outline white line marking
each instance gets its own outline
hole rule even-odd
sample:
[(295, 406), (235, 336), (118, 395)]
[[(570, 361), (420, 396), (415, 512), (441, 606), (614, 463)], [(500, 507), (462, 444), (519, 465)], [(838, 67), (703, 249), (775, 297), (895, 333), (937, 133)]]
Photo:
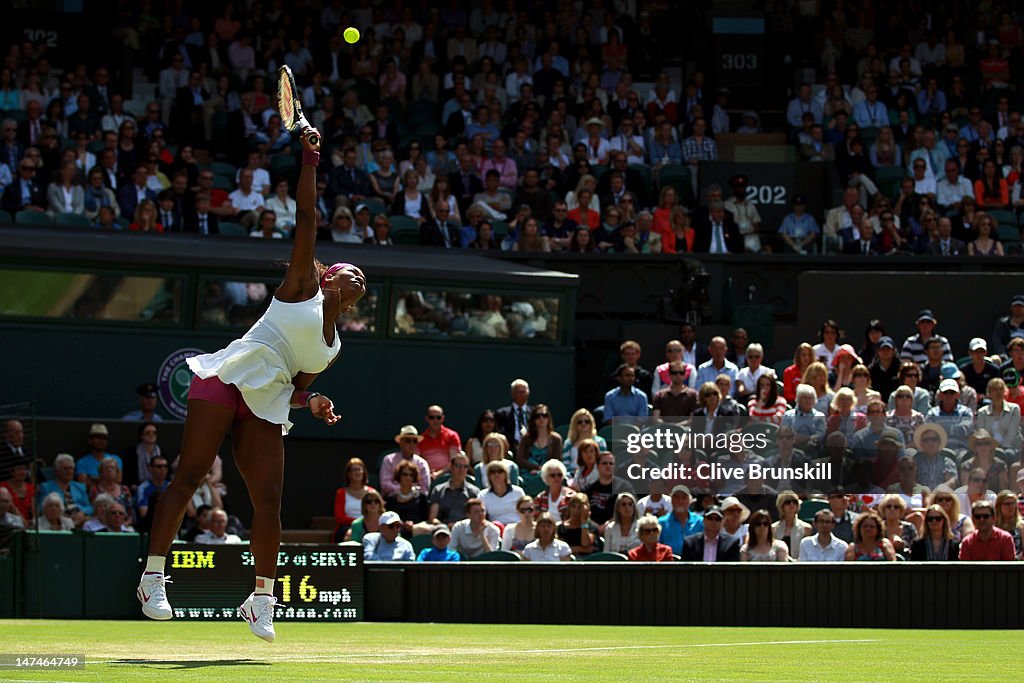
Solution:
[[(880, 639), (812, 639), (801, 640), (734, 642), (683, 644), (605, 646), (574, 648), (516, 649), (489, 651), (490, 655), (517, 654), (574, 653), (583, 652), (629, 650), (705, 648), (766, 645), (846, 644), (878, 643)], [(445, 651), (439, 649), (429, 650), (380, 653), (359, 653), (347, 655), (322, 656), (318, 655), (255, 655), (226, 661), (261, 661), (280, 662), (297, 661), (329, 663), (335, 662), (339, 663), (355, 659), (392, 659), (410, 657), (435, 657)], [(207, 657), (196, 656), (172, 657), (151, 660), (145, 659), (135, 659), (89, 660), (88, 664), (171, 664), (175, 662), (199, 662), (216, 659), (216, 655), (212, 654)]]

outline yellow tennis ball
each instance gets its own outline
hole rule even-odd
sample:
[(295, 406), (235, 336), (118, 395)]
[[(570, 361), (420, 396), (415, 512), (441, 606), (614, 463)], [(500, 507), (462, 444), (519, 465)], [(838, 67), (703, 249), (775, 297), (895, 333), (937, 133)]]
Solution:
[(353, 27), (349, 27), (344, 30), (343, 36), (346, 42), (353, 44), (359, 41), (360, 33), (358, 29)]

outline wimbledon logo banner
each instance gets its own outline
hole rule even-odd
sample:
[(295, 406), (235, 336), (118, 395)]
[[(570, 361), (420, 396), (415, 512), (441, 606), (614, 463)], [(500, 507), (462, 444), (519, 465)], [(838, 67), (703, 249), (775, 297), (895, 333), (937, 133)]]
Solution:
[(157, 378), (158, 389), (161, 402), (166, 410), (177, 419), (184, 420), (187, 413), (187, 397), (193, 373), (186, 364), (188, 358), (206, 353), (198, 348), (184, 348), (172, 352), (160, 365)]

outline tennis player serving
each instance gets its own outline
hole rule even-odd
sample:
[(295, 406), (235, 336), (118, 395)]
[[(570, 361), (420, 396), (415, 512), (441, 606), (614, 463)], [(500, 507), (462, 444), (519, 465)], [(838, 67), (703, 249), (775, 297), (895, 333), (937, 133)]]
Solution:
[(254, 508), (250, 548), (255, 560), (255, 590), (237, 610), (257, 637), (273, 642), (274, 587), (281, 534), (280, 510), (284, 464), (283, 436), (291, 427), (289, 408), (309, 408), (313, 415), (331, 425), (339, 421), (330, 398), (307, 390), (314, 379), (337, 359), (341, 345), (335, 322), (339, 314), (356, 304), (365, 293), (366, 281), (361, 269), (343, 262), (326, 267), (314, 259), (316, 174), (320, 136), (309, 126), (302, 133), (303, 155), (296, 196), (296, 226), (291, 259), (284, 278), (264, 316), (242, 337), (216, 353), (195, 356), (187, 361), (195, 374), (190, 389), (179, 464), (173, 480), (157, 505), (150, 540), (150, 554), (137, 591), (144, 615), (157, 620), (172, 619), (172, 610), (165, 591), (164, 560), (180, 526), (189, 500), (206, 476), (227, 433), (231, 429), (234, 460), (245, 481)]

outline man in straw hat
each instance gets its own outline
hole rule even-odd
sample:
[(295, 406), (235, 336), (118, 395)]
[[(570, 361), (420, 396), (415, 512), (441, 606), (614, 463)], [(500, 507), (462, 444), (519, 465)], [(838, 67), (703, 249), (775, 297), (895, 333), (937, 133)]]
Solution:
[(431, 480), (428, 462), (417, 453), (418, 444), (423, 439), (414, 425), (406, 425), (401, 428), (394, 438), (395, 442), (399, 445), (399, 450), (385, 456), (380, 467), (380, 479), (383, 495), (395, 494), (399, 489), (399, 485), (394, 480), (393, 474), (395, 469), (402, 460), (411, 461), (416, 467), (419, 473), (419, 481), (424, 490), (429, 490)]

